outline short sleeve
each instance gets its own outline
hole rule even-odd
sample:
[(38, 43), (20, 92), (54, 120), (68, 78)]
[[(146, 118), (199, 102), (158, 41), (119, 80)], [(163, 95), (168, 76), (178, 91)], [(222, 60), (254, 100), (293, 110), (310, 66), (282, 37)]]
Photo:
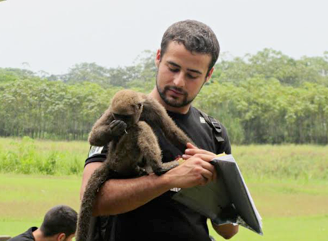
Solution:
[(90, 163), (95, 162), (104, 162), (106, 158), (108, 150), (107, 146), (98, 147), (96, 146), (90, 146), (88, 157), (85, 161), (85, 166)]

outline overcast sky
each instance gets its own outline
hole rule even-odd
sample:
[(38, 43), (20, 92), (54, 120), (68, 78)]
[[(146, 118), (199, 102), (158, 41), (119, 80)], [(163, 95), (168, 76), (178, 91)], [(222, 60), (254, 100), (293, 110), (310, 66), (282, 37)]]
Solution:
[(227, 52), (233, 56), (242, 56), (247, 53), (254, 54), (264, 48), (272, 48), (280, 51), (294, 58), (299, 58), (303, 56), (323, 56), (323, 52), (328, 50), (328, 0), (167, 0), (161, 1), (151, 0), (14, 0), (0, 1), (0, 67), (10, 67), (27, 68), (36, 72), (42, 70), (52, 74), (64, 74), (75, 64), (83, 62), (93, 62), (105, 67), (114, 67), (131, 65), (138, 55), (145, 50), (155, 51), (159, 47), (162, 35), (168, 26), (177, 21), (188, 19), (193, 19), (201, 21), (209, 25), (215, 32), (219, 40), (222, 52)]

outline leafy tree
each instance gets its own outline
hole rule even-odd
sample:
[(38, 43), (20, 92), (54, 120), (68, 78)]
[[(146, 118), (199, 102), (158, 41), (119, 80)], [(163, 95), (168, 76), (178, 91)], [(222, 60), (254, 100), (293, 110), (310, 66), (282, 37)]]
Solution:
[(110, 74), (108, 69), (104, 67), (100, 66), (95, 63), (81, 63), (73, 66), (67, 74), (59, 77), (61, 79), (65, 82), (68, 83), (73, 84), (83, 82), (90, 82), (97, 83), (103, 86), (108, 87), (110, 83)]
[[(297, 60), (291, 58), (278, 51), (265, 49), (254, 55), (247, 55), (229, 60), (223, 58), (217, 65), (211, 81), (205, 85), (196, 100), (195, 105), (219, 120), (226, 126), (233, 143), (240, 144), (265, 143), (275, 144), (286, 143), (305, 143), (328, 144), (328, 52), (322, 57), (303, 57)], [(108, 106), (113, 95), (121, 88), (129, 88), (147, 93), (153, 88), (156, 77), (156, 68), (154, 64), (155, 52), (145, 51), (137, 60), (133, 66), (106, 69), (93, 63), (84, 63), (74, 66), (68, 74), (61, 76), (49, 75), (43, 72), (37, 75), (30, 71), (22, 69), (0, 68), (0, 136), (29, 136), (33, 138), (44, 138), (73, 140), (78, 139), (86, 140), (92, 125)]]

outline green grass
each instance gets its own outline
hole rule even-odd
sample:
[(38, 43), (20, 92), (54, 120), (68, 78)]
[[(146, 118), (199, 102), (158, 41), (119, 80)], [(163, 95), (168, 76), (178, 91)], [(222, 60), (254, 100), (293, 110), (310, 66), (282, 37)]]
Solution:
[(84, 162), (88, 154), (89, 146), (87, 142), (76, 141), (74, 142), (34, 140), (28, 137), (21, 138), (23, 139), (4, 138), (0, 138), (0, 172), (5, 173), (39, 174), (50, 175), (81, 175), (84, 166)]
[[(252, 145), (248, 146), (233, 146), (233, 154), (239, 165), (254, 201), (263, 219), (263, 225), (264, 237), (241, 227), (239, 233), (231, 240), (240, 241), (251, 241), (262, 240), (266, 241), (283, 240), (294, 241), (327, 240), (328, 232), (328, 146), (296, 145), (273, 146), (267, 145)], [(22, 232), (31, 226), (39, 226), (45, 213), (50, 207), (60, 204), (66, 204), (78, 210), (79, 206), (79, 191), (81, 183), (81, 175), (89, 147), (87, 142), (59, 142), (32, 140), (28, 138), (22, 139), (0, 138), (0, 235), (8, 234), (13, 236)], [(222, 240), (211, 228), (210, 233), (218, 240)]]
[(274, 178), (310, 180), (316, 179), (327, 180), (328, 178), (328, 146), (300, 145), (251, 145), (247, 146), (233, 146), (232, 149), (233, 155), (238, 163), (244, 176), (260, 179)]
[[(328, 180), (328, 146), (300, 145), (282, 145), (278, 146), (268, 145), (250, 145), (248, 146), (233, 146), (233, 154), (239, 165), (242, 172), (245, 177), (256, 179), (265, 179), (269, 178), (280, 179), (315, 180)], [(55, 141), (35, 140), (25, 137), (22, 139), (4, 138), (0, 138), (0, 173), (12, 173), (57, 175), (82, 175), (84, 160), (86, 159), (89, 148), (87, 141), (77, 141), (73, 142)]]
[(16, 235), (31, 226), (39, 226), (45, 213), (52, 207), (59, 204), (63, 204), (71, 206), (77, 211), (79, 208), (79, 191), (81, 183), (81, 178), (76, 176), (62, 177), (38, 176), (15, 174), (0, 174), (0, 235), (3, 234)]
[[(276, 180), (269, 179), (260, 181), (249, 179), (245, 179), (256, 205), (263, 219), (263, 225), (264, 237), (241, 227), (239, 233), (231, 240), (242, 241), (248, 240), (252, 241), (260, 240), (271, 241), (275, 240), (302, 241), (307, 241), (312, 240), (321, 241), (326, 240), (328, 233), (328, 191), (327, 189), (328, 181), (318, 181)], [(79, 190), (81, 183), (81, 178), (77, 176), (63, 176), (59, 177), (47, 176), (40, 176), (16, 174), (0, 174), (0, 234), (16, 235), (24, 231), (31, 226), (39, 226), (42, 221), (44, 213), (51, 207), (55, 205), (62, 204), (70, 205), (77, 210), (79, 209)], [(223, 240), (216, 235), (211, 228), (209, 232), (219, 240)]]
[[(242, 227), (237, 235), (230, 240), (237, 241), (255, 241), (259, 240), (270, 241), (278, 241), (282, 240), (291, 241), (308, 241), (313, 240), (320, 241), (327, 240), (328, 234), (328, 180), (312, 181), (305, 180), (269, 179), (256, 180), (252, 179), (246, 179), (246, 183), (250, 191), (256, 206), (262, 217), (264, 237), (259, 235)], [(220, 240), (219, 236), (212, 230), (209, 232), (218, 240)]]
[[(259, 235), (240, 226), (239, 233), (230, 240), (237, 241), (313, 241), (311, 240), (319, 241), (323, 241), (327, 240), (328, 230), (328, 215), (324, 216), (319, 216), (297, 217), (285, 217), (281, 218), (277, 217), (273, 218), (263, 218), (263, 229), (264, 235), (262, 236)], [(210, 233), (218, 240), (224, 240), (215, 234), (213, 230), (210, 230)]]

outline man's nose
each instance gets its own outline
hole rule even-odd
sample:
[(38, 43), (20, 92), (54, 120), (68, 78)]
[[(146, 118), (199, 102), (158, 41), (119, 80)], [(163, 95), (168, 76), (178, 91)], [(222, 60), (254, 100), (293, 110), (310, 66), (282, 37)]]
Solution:
[(173, 81), (175, 85), (175, 86), (180, 87), (184, 87), (185, 85), (185, 80), (184, 75), (182, 71), (180, 71), (175, 77), (174, 81)]

